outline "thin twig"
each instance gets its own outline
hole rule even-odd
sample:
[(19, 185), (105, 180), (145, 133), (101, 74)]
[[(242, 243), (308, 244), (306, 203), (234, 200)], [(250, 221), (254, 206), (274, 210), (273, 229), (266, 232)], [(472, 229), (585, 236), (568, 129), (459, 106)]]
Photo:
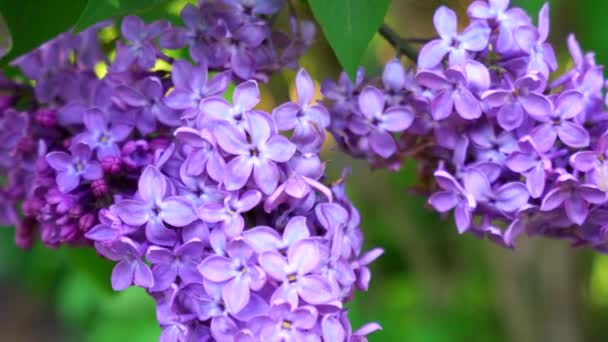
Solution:
[(410, 46), (408, 41), (400, 36), (390, 27), (385, 23), (383, 23), (378, 31), (381, 36), (390, 44), (397, 50), (398, 54), (402, 54), (406, 56), (413, 61), (417, 63), (418, 55), (417, 51)]

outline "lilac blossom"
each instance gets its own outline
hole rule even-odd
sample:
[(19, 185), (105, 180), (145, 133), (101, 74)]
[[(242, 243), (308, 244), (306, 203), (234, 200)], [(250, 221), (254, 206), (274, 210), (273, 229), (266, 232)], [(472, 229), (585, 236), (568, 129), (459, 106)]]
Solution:
[(59, 190), (65, 193), (72, 191), (79, 185), (82, 179), (89, 180), (89, 181), (101, 178), (103, 176), (103, 172), (98, 162), (91, 160), (92, 152), (88, 145), (82, 144), (77, 144), (71, 148), (71, 154), (60, 151), (51, 152), (46, 156), (46, 160), (51, 167), (56, 171), (56, 182)]
[(443, 58), (449, 53), (449, 62), (450, 66), (461, 65), (465, 63), (467, 59), (467, 51), (475, 52), (484, 50), (488, 44), (490, 33), (490, 28), (480, 21), (474, 22), (461, 33), (457, 33), (457, 17), (455, 12), (445, 6), (441, 6), (436, 11), (433, 18), (433, 22), (440, 38), (432, 41), (425, 45), (420, 52), (418, 60), (418, 66), (422, 69), (430, 69), (440, 64)]
[(321, 252), (315, 241), (311, 239), (303, 239), (290, 246), (287, 252), (287, 258), (275, 251), (266, 252), (260, 255), (259, 261), (264, 270), (268, 275), (282, 283), (282, 285), (276, 289), (271, 299), (271, 303), (277, 303), (286, 302), (290, 304), (292, 308), (298, 307), (299, 297), (311, 304), (321, 304), (326, 303), (332, 300), (332, 292), (329, 284), (318, 275), (313, 272), (319, 268), (321, 261)]
[(110, 156), (116, 156), (120, 155), (120, 150), (118, 144), (124, 140), (131, 133), (132, 127), (124, 123), (111, 124), (106, 115), (101, 111), (97, 109), (92, 109), (84, 113), (83, 121), (87, 130), (75, 137), (75, 141), (85, 143), (95, 150), (99, 159), (103, 159)]
[(603, 204), (606, 200), (606, 193), (594, 186), (589, 184), (582, 184), (575, 178), (571, 175), (567, 174), (563, 174), (557, 180), (555, 188), (550, 191), (544, 196), (540, 210), (543, 211), (549, 211), (557, 208), (563, 205), (567, 216), (574, 223), (578, 225), (583, 224), (589, 213), (589, 206)]
[(199, 266), (199, 270), (206, 279), (216, 282), (228, 282), (224, 286), (222, 292), (222, 297), (230, 313), (237, 313), (245, 307), (249, 301), (250, 297), (250, 290), (259, 290), (264, 284), (266, 280), (266, 275), (255, 261), (253, 250), (242, 240), (233, 240), (227, 247), (227, 251), (228, 257), (216, 255), (206, 258)]
[(135, 285), (146, 288), (151, 288), (154, 284), (154, 279), (151, 271), (147, 265), (141, 259), (141, 246), (127, 237), (122, 237), (106, 245), (102, 243), (97, 243), (97, 249), (102, 255), (111, 260), (119, 262), (115, 266), (112, 272), (112, 288), (117, 291), (125, 289), (134, 283)]
[(135, 226), (147, 225), (145, 230), (147, 238), (152, 242), (164, 246), (171, 246), (175, 242), (176, 236), (175, 231), (167, 227), (166, 224), (179, 227), (185, 226), (196, 220), (194, 212), (189, 203), (181, 197), (171, 196), (166, 179), (154, 166), (147, 166), (143, 172), (139, 180), (138, 187), (138, 197), (131, 199), (125, 199), (117, 203), (115, 209), (119, 217), (127, 224)]
[(154, 291), (160, 291), (165, 290), (179, 277), (184, 284), (193, 283), (199, 283), (202, 281), (200, 273), (197, 268), (203, 258), (204, 248), (204, 244), (198, 239), (193, 239), (175, 248), (174, 251), (163, 247), (155, 246), (150, 246), (146, 253), (146, 259), (155, 266), (151, 269), (154, 276)]
[(279, 174), (277, 163), (285, 162), (295, 154), (296, 146), (284, 137), (275, 133), (262, 113), (250, 113), (247, 118), (248, 127), (246, 133), (226, 123), (218, 124), (213, 133), (219, 146), (226, 152), (235, 156), (227, 164), (225, 170), (225, 178), (223, 182), (227, 190), (238, 190), (244, 187), (252, 174), (256, 185), (264, 194), (270, 194), (277, 186)]

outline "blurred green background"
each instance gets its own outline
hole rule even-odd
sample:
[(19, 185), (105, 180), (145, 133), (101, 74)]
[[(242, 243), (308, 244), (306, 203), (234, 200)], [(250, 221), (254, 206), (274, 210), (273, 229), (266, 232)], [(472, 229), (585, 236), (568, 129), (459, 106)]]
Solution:
[[(367, 248), (382, 246), (386, 252), (372, 267), (373, 277), (369, 293), (358, 293), (350, 307), (354, 328), (368, 321), (378, 321), (385, 329), (370, 336), (370, 341), (415, 341), (427, 342), (460, 341), (551, 341), (555, 342), (606, 341), (608, 337), (603, 325), (608, 319), (608, 257), (591, 251), (570, 249), (566, 242), (521, 239), (515, 251), (505, 250), (489, 242), (458, 235), (453, 225), (425, 208), (425, 199), (406, 194), (406, 188), (416, 184), (415, 164), (409, 161), (399, 173), (370, 170), (365, 162), (352, 160), (336, 151), (330, 142), (325, 152), (330, 176), (336, 179), (344, 166), (351, 166), (352, 174), (348, 180), (349, 194), (361, 213)], [(109, 265), (88, 249), (68, 249), (50, 250), (37, 246), (31, 251), (20, 251), (13, 246), (13, 229), (1, 229), (0, 236), (0, 341), (155, 341), (159, 334), (153, 303), (143, 290), (133, 288), (121, 293), (112, 293), (109, 288)], [(575, 32), (586, 50), (596, 50), (599, 63), (608, 61), (608, 28), (604, 19), (608, 10), (608, 2), (603, 0), (551, 1), (552, 31), (551, 36), (563, 69), (570, 62), (564, 44), (567, 33)], [(464, 17), (467, 1), (394, 0), (386, 20), (406, 38), (425, 38), (434, 36), (431, 18), (435, 8), (442, 3), (454, 8)], [(317, 80), (338, 75), (339, 67), (325, 40), (318, 34), (317, 42), (301, 62)], [(370, 45), (363, 63), (369, 75), (378, 75), (384, 62), (393, 56), (394, 51), (377, 35)], [(285, 101), (289, 95), (286, 85), (294, 78), (294, 71), (272, 77), (264, 92), (264, 108)], [(537, 13), (543, 2), (521, 0), (514, 3), (525, 7), (531, 13)], [(167, 16), (175, 16), (184, 1), (178, 1), (167, 8)], [(310, 14), (300, 1), (294, 1), (304, 17)]]

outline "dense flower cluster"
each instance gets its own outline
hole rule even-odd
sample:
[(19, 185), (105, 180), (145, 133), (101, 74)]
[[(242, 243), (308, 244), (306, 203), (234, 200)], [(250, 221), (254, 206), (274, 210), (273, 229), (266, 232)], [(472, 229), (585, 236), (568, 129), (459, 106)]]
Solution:
[[(64, 243), (84, 245), (92, 243), (101, 256), (116, 262), (111, 278), (112, 288), (118, 291), (134, 285), (145, 288), (156, 301), (162, 341), (359, 341), (380, 327), (373, 322), (353, 332), (344, 306), (357, 289), (366, 290), (370, 280), (369, 264), (383, 253), (379, 248), (362, 254), (363, 239), (358, 212), (345, 195), (344, 178), (328, 185), (320, 152), (329, 122), (329, 111), (313, 101), (314, 83), (305, 70), (300, 70), (296, 76), (297, 102), (284, 103), (269, 114), (254, 108), (261, 100), (257, 82), (282, 67), (293, 67), (312, 39), (314, 28), (311, 23), (292, 20), (292, 35), (272, 31), (270, 20), (282, 6), (283, 1), (203, 0), (199, 6), (186, 5), (181, 14), (186, 27), (172, 27), (162, 20), (147, 24), (133, 15), (123, 19), (118, 40), (109, 44), (117, 50), (111, 62), (97, 36), (110, 23), (102, 23), (78, 34), (66, 33), (13, 63), (36, 85), (32, 88), (0, 79), (0, 173), (5, 179), (0, 192), (0, 225), (17, 225), (17, 244), (29, 248), (38, 234), (45, 245), (53, 247)], [(191, 60), (169, 58), (166, 51), (188, 46)], [(172, 65), (170, 71), (154, 68), (160, 59)], [(108, 72), (99, 76), (94, 68), (105, 62)], [(16, 210), (21, 200), (23, 216), (20, 220)]]
[(453, 212), (458, 231), (488, 237), (510, 248), (521, 233), (568, 239), (576, 245), (591, 246), (602, 251), (608, 251), (608, 227), (605, 221), (607, 212), (608, 166), (605, 160), (608, 144), (608, 121), (604, 105), (603, 66), (596, 65), (593, 53), (583, 54), (573, 34), (567, 40), (573, 64), (564, 74), (556, 75), (557, 63), (553, 48), (547, 41), (549, 30), (549, 7), (547, 3), (540, 11), (537, 27), (522, 9), (508, 7), (509, 0), (474, 1), (468, 8), (469, 25), (459, 32), (456, 13), (445, 7), (437, 8), (433, 20), (439, 37), (422, 46), (416, 69), (406, 70), (396, 58), (386, 65), (381, 83), (366, 83), (361, 71), (354, 84), (343, 74), (338, 82), (325, 81), (322, 90), (330, 105), (332, 119), (331, 130), (341, 147), (353, 155), (367, 159), (376, 167), (398, 169), (405, 157), (416, 157), (421, 177), (430, 190), (429, 204), (440, 213)]

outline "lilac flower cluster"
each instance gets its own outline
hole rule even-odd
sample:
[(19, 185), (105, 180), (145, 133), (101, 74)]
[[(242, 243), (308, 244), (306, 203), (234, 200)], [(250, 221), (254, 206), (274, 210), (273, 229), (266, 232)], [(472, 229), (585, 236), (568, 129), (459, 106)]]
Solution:
[(573, 35), (567, 39), (573, 64), (564, 74), (555, 74), (558, 64), (552, 47), (547, 41), (549, 30), (549, 7), (546, 3), (540, 11), (537, 27), (522, 9), (508, 7), (509, 0), (473, 1), (468, 8), (469, 25), (459, 32), (456, 13), (445, 7), (437, 8), (433, 20), (439, 37), (422, 46), (416, 68), (406, 70), (397, 58), (387, 62), (380, 82), (365, 82), (362, 70), (353, 83), (343, 74), (337, 82), (327, 80), (321, 88), (330, 106), (332, 120), (330, 128), (339, 145), (352, 155), (368, 159), (373, 166), (398, 170), (405, 158), (412, 157), (418, 161), (418, 170), (429, 192), (429, 204), (440, 213), (453, 212), (459, 233), (469, 232), (481, 237), (486, 236), (503, 245), (513, 248), (516, 238), (523, 233), (568, 239), (576, 246), (589, 246), (601, 251), (608, 251), (608, 227), (604, 219), (607, 213), (608, 167), (605, 160), (608, 144), (608, 121), (605, 110), (603, 68), (595, 63), (593, 52), (584, 54)]
[[(7, 89), (0, 98), (0, 172), (6, 179), (1, 189), (0, 224), (17, 224), (17, 244), (29, 248), (38, 234), (45, 245), (53, 247), (63, 244), (93, 245), (100, 255), (116, 263), (111, 276), (112, 289), (119, 291), (134, 285), (145, 288), (157, 303), (157, 317), (162, 329), (161, 341), (348, 341), (361, 340), (380, 327), (372, 322), (353, 332), (344, 306), (358, 289), (366, 291), (371, 277), (368, 265), (383, 253), (379, 248), (362, 254), (363, 240), (358, 212), (346, 196), (343, 178), (328, 185), (320, 152), (330, 120), (325, 107), (313, 101), (314, 83), (306, 71), (300, 70), (296, 75), (297, 101), (278, 106), (271, 115), (255, 108), (261, 99), (257, 81), (263, 80), (273, 71), (294, 65), (311, 41), (314, 30), (311, 23), (292, 21), (292, 36), (272, 31), (270, 21), (282, 5), (282, 0), (202, 1), (199, 6), (187, 5), (181, 13), (186, 27), (172, 27), (162, 20), (147, 24), (133, 15), (122, 19), (120, 39), (108, 45), (116, 48), (115, 58), (108, 60), (106, 47), (96, 37), (109, 23), (101, 23), (79, 34), (67, 33), (13, 62), (34, 82), (34, 88), (0, 80), (0, 87)], [(165, 50), (188, 45), (192, 62), (168, 57)], [(154, 67), (160, 59), (172, 65), (170, 72)], [(107, 73), (100, 76), (93, 71), (97, 65), (107, 64)], [(17, 202), (22, 201), (23, 219), (17, 219)], [(231, 83), (237, 84), (227, 101)], [(28, 102), (22, 112), (15, 109)]]

